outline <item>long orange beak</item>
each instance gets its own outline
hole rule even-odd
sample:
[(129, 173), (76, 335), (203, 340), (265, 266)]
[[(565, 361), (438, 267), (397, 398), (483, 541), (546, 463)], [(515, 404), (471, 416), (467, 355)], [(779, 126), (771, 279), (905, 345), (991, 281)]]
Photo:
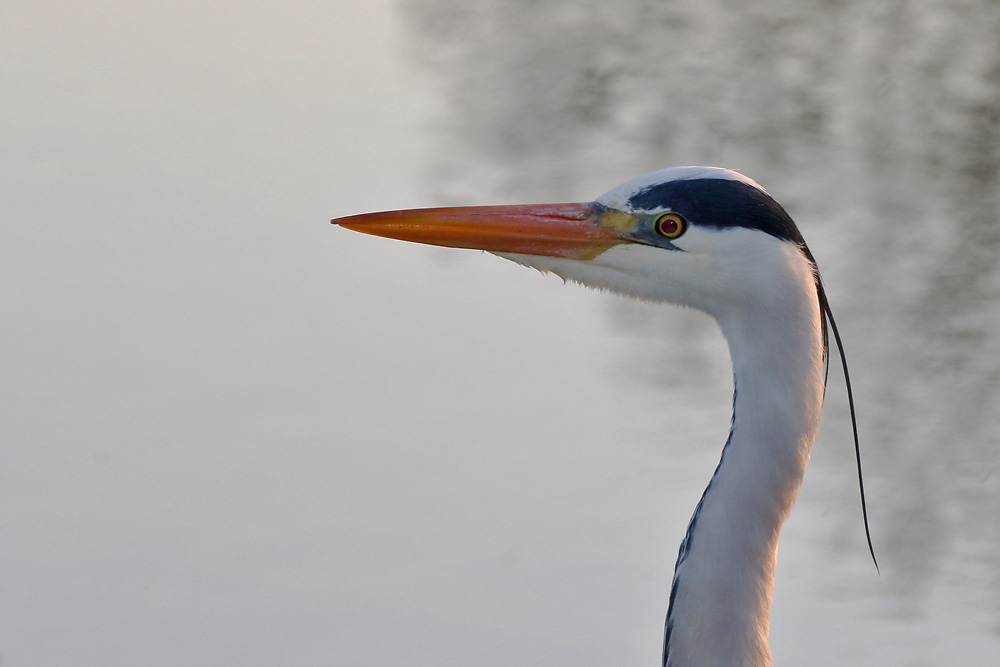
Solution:
[(353, 230), (373, 235), (440, 246), (577, 259), (591, 259), (613, 246), (627, 241), (619, 232), (601, 223), (601, 208), (592, 203), (434, 208), (381, 212), (336, 218), (330, 222)]

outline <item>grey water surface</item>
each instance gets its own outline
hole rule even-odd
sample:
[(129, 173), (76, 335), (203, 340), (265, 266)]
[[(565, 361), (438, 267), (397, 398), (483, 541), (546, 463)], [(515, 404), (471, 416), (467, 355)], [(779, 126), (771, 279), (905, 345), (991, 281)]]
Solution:
[(796, 218), (819, 262), (847, 346), (858, 407), (878, 576), (865, 551), (843, 379), (833, 365), (823, 428), (798, 505), (782, 535), (771, 635), (776, 664), (987, 665), (1000, 650), (1000, 449), (997, 430), (1000, 215), (1000, 5), (994, 2), (520, 2), (423, 0), (149, 5), (114, 0), (76, 5), (44, 1), (0, 5), (0, 536), (0, 660), (6, 665), (656, 665), (676, 547), (728, 433), (731, 386), (725, 344), (709, 317), (595, 293), (478, 252), (430, 248), (369, 237), (329, 226), (329, 218), (363, 211), (434, 205), (585, 200), (637, 174), (676, 164), (709, 163), (739, 169), (764, 185)]

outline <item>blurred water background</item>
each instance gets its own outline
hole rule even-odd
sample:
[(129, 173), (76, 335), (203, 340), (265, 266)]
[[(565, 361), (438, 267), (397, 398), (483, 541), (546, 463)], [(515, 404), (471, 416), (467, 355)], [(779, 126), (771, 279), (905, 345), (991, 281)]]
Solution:
[(328, 218), (369, 210), (433, 205), (588, 200), (631, 176), (674, 164), (715, 164), (741, 170), (765, 186), (794, 216), (819, 261), (852, 364), (880, 577), (866, 557), (843, 383), (834, 365), (821, 436), (797, 507), (783, 534), (771, 631), (776, 664), (988, 665), (1000, 649), (1000, 349), (996, 325), (1000, 312), (1000, 4), (993, 2), (725, 2), (425, 0), (147, 5), (113, 1), (74, 6), (44, 1), (0, 5), (0, 309), (0, 508), (0, 654), (5, 664), (656, 665), (673, 561), (686, 522), (716, 462), (728, 428), (731, 381), (725, 346), (713, 323), (701, 314), (634, 303), (574, 287), (484, 254), (395, 243), (329, 227)]

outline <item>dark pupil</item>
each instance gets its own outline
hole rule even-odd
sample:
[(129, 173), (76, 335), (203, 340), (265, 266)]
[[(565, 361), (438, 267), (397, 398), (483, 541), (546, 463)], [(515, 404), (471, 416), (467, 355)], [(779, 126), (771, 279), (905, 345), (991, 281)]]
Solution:
[(677, 232), (678, 226), (677, 220), (671, 216), (665, 216), (660, 221), (659, 226), (661, 234), (669, 236)]

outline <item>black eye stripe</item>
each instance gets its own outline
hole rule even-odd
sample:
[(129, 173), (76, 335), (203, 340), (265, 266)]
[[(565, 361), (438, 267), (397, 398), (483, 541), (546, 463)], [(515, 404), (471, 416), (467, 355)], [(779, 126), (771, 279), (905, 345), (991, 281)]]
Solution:
[(629, 206), (637, 212), (668, 209), (681, 215), (690, 223), (699, 227), (711, 227), (721, 229), (740, 227), (759, 230), (777, 238), (803, 244), (802, 236), (785, 210), (764, 191), (752, 185), (739, 181), (706, 177), (698, 179), (668, 181), (643, 188), (629, 198)]

